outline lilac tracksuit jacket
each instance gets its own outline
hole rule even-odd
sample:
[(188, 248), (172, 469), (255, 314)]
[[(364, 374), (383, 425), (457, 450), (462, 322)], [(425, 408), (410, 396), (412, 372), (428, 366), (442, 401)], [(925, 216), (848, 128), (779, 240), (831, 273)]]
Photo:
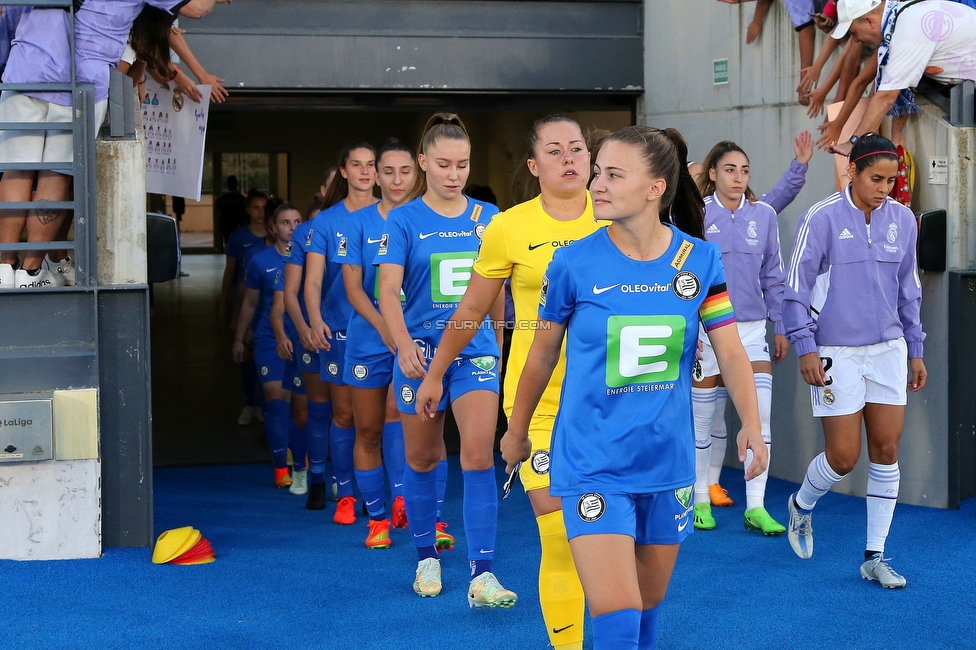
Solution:
[(917, 270), (916, 250), (917, 230), (915, 217), (910, 210), (889, 198), (871, 213), (871, 225), (867, 226), (863, 212), (853, 204), (849, 187), (813, 206), (798, 223), (783, 304), (783, 317), (787, 335), (799, 355), (818, 351), (817, 346), (866, 346), (905, 337), (909, 358), (922, 358), (924, 334), (920, 322), (921, 288)]
[(772, 190), (761, 197), (761, 201), (769, 204), (778, 215), (794, 200), (805, 184), (805, 177), (808, 167), (808, 163), (801, 163), (794, 159)]
[(727, 287), (738, 322), (766, 320), (767, 316), (773, 322), (776, 335), (785, 334), (781, 313), (785, 284), (785, 272), (782, 264), (776, 211), (764, 202), (749, 203), (743, 195), (735, 212), (730, 212), (714, 193), (705, 199), (705, 215), (706, 239), (718, 245), (721, 252)]

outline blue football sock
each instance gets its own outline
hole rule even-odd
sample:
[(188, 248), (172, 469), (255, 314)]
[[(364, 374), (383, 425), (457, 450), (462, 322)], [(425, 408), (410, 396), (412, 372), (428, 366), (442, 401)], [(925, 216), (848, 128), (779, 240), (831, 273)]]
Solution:
[(308, 446), (310, 481), (313, 485), (325, 483), (325, 466), (328, 453), (328, 434), (332, 413), (332, 402), (319, 403), (308, 401), (308, 415), (306, 427)]
[(383, 429), (382, 446), (384, 462), (391, 486), (392, 499), (403, 496), (402, 482), (405, 463), (405, 452), (402, 423), (398, 421), (385, 424)]
[(492, 569), (492, 560), (472, 560), (469, 562), (470, 568), (470, 576), (472, 579), (486, 572), (490, 572)]
[(290, 403), (282, 400), (272, 400), (267, 402), (266, 411), (265, 426), (268, 445), (271, 451), (274, 467), (279, 468), (287, 467), (287, 453), (289, 432), (288, 425), (290, 418)]
[(359, 489), (366, 506), (370, 519), (377, 520), (385, 519), (384, 490), (384, 481), (383, 468), (379, 467), (371, 470), (354, 470)]
[(437, 521), (441, 521), (441, 515), (446, 493), (448, 477), (448, 462), (445, 460), (441, 460), (436, 469), (436, 480), (437, 486), (436, 495), (436, 513)]
[(329, 439), (333, 469), (337, 482), (337, 495), (339, 499), (353, 495), (353, 489), (352, 480), (354, 471), (353, 452), (355, 441), (355, 431), (353, 427), (346, 428), (337, 426), (333, 421), (330, 432)]
[[(434, 471), (421, 473), (414, 470), (407, 465), (404, 471), (404, 496), (408, 519), (408, 526), (413, 538), (420, 560), (437, 556), (435, 547), (436, 539), (436, 479)], [(433, 556), (429, 555), (429, 549), (435, 549)]]
[(660, 606), (641, 611), (640, 625), (639, 650), (654, 650), (656, 647), (656, 641), (658, 629), (659, 612)]
[(625, 609), (608, 613), (600, 616), (592, 617), (592, 624), (594, 644), (594, 650), (639, 650), (639, 645), (641, 622), (641, 611), (634, 609)]
[(302, 471), (306, 469), (306, 456), (308, 452), (307, 434), (305, 427), (298, 428), (292, 419), (289, 426), (289, 448), (291, 449), (293, 458), (293, 467), (295, 471)]
[(464, 529), (467, 540), (468, 556), (469, 561), (474, 562), (493, 559), (493, 555), (496, 535), (498, 507), (497, 490), (494, 468), (477, 471), (466, 470), (462, 472), (464, 488), (463, 501), (463, 515)]

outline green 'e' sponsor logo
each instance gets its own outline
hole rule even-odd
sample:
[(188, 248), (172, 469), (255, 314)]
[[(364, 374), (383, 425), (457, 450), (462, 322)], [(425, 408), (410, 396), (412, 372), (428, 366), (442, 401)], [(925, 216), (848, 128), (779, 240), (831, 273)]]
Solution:
[(472, 269), (477, 252), (436, 253), (431, 255), (430, 259), (431, 273), (431, 297), (433, 303), (459, 302), (467, 287), (471, 277)]
[(682, 316), (664, 315), (650, 316), (609, 316), (607, 327), (607, 348), (606, 385), (611, 388), (637, 384), (675, 381), (679, 376), (679, 365), (684, 343), (686, 321)]

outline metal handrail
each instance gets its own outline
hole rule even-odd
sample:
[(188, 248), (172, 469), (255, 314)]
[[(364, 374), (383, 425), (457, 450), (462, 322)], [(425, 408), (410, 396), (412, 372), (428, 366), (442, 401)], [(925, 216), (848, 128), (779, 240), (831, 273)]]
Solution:
[[(0, 91), (33, 92), (66, 92), (71, 94), (72, 121), (39, 124), (25, 123), (0, 123), (0, 129), (20, 131), (72, 131), (73, 159), (71, 163), (29, 162), (0, 164), (0, 171), (53, 171), (73, 177), (73, 201), (34, 201), (0, 202), (0, 210), (20, 210), (43, 209), (72, 210), (74, 217), (74, 241), (0, 243), (0, 251), (25, 251), (72, 250), (74, 254), (76, 284), (81, 288), (97, 285), (97, 268), (95, 156), (94, 141), (98, 124), (94, 126), (94, 88), (92, 84), (78, 84), (75, 57), (71, 55), (70, 83), (0, 83)], [(74, 0), (3, 0), (6, 6), (28, 6), (67, 9), (70, 15), (70, 52), (75, 53)]]

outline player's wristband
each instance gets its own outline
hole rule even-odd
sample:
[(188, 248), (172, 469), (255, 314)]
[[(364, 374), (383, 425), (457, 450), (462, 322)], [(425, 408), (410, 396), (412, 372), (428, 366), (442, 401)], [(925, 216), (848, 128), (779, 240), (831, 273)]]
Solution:
[(169, 80), (170, 81), (174, 81), (181, 71), (179, 67), (177, 66), (173, 66), (174, 71), (172, 75)]

